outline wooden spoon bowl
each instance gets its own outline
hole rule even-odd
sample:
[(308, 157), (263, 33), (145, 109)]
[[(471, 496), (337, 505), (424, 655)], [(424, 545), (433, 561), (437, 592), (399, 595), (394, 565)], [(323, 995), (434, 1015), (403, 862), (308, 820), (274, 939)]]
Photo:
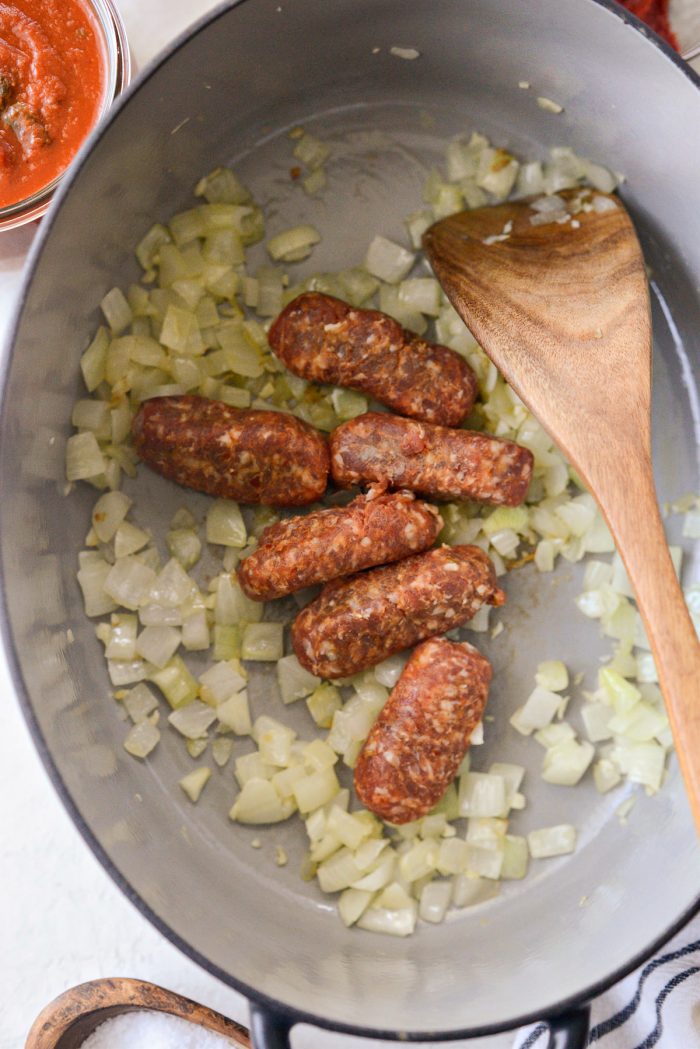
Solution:
[(632, 222), (619, 197), (578, 189), (560, 193), (559, 221), (543, 223), (531, 201), (523, 200), (456, 214), (436, 223), (424, 235), (424, 245), (434, 271), (458, 313), (513, 388), (565, 454), (597, 500), (627, 570), (652, 650), (691, 807), (700, 831), (700, 646), (672, 565), (656, 498), (650, 454), (651, 350), (650, 300), (643, 256)]
[(247, 1029), (219, 1013), (160, 986), (139, 980), (116, 978), (90, 981), (69, 989), (44, 1008), (35, 1021), (27, 1037), (24, 1049), (78, 1049), (97, 1027), (114, 1016), (137, 1010), (146, 1010), (171, 1014), (206, 1029), (229, 1038), (236, 1049), (252, 1049)]

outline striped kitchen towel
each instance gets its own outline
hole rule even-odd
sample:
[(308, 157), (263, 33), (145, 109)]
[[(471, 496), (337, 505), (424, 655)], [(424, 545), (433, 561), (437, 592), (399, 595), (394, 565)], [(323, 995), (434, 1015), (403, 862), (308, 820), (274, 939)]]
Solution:
[[(700, 917), (696, 917), (652, 959), (592, 1003), (591, 1028), (587, 1045), (599, 1049), (700, 1049)], [(518, 1032), (513, 1049), (548, 1049), (549, 1031), (545, 1024), (538, 1024)]]

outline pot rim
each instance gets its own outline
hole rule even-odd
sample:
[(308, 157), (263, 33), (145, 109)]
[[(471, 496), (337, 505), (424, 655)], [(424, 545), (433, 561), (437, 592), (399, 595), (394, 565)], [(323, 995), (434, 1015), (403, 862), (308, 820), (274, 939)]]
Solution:
[[(412, 1032), (370, 1027), (332, 1020), (280, 1002), (222, 969), (187, 942), (158, 915), (118, 869), (96, 837), (58, 771), (33, 709), (22, 673), (8, 615), (3, 567), (0, 562), (0, 633), (15, 693), (35, 746), (56, 792), (80, 834), (107, 873), (126, 897), (161, 934), (187, 957), (222, 982), (291, 1025), (304, 1024), (369, 1039), (411, 1042), (467, 1040), (501, 1033), (535, 1024), (577, 1010), (638, 968), (700, 912), (700, 896), (660, 935), (616, 970), (572, 995), (554, 1002), (547, 1013), (528, 1013), (489, 1024), (451, 1030)], [(218, 5), (183, 31), (147, 65), (116, 100), (107, 118), (89, 134), (62, 182), (29, 252), (19, 296), (13, 312), (0, 365), (0, 413), (4, 402), (11, 359), (35, 270), (64, 198), (70, 191), (92, 150), (139, 89), (194, 37), (246, 0), (223, 0)], [(700, 76), (674, 49), (638, 18), (613, 0), (587, 0), (607, 11), (639, 33), (685, 75), (696, 88), (700, 89)]]

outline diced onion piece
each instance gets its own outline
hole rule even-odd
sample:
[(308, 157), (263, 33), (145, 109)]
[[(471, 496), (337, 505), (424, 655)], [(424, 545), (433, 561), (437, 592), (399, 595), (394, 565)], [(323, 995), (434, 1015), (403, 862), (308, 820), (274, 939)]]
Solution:
[(294, 812), (294, 803), (288, 799), (282, 799), (271, 783), (265, 779), (250, 778), (243, 785), (241, 791), (229, 813), (229, 818), (235, 821), (248, 824), (265, 824), (281, 822), (289, 818)]
[(131, 728), (124, 742), (124, 747), (133, 757), (146, 758), (153, 750), (160, 739), (160, 730), (148, 720), (143, 720)]
[(581, 709), (581, 715), (588, 738), (592, 743), (600, 742), (612, 738), (613, 733), (609, 725), (610, 721), (614, 714), (613, 709), (607, 704), (599, 702), (590, 702), (583, 705)]
[(137, 654), (157, 667), (162, 669), (169, 661), (175, 653), (180, 644), (181, 638), (181, 631), (171, 626), (147, 626), (141, 633), (136, 641), (136, 648)]
[(440, 844), (437, 859), (437, 868), (440, 874), (445, 875), (457, 874), (466, 871), (469, 852), (467, 843), (457, 837), (443, 839)]
[(233, 742), (230, 738), (224, 737), (219, 737), (212, 742), (212, 756), (218, 767), (224, 767), (230, 759), (233, 748)]
[(198, 801), (200, 795), (208, 784), (211, 771), (206, 765), (199, 769), (195, 769), (179, 780), (179, 784), (192, 802)]
[(479, 818), (471, 817), (468, 822), (466, 841), (471, 845), (476, 845), (483, 848), (502, 849), (508, 824), (506, 819), (500, 818)]
[(305, 767), (311, 772), (322, 771), (335, 765), (339, 757), (328, 744), (320, 738), (317, 738), (301, 746), (301, 756)]
[(414, 310), (423, 314), (435, 317), (439, 315), (442, 309), (440, 284), (433, 278), (413, 278), (402, 281), (398, 290), (399, 296), (409, 309)]
[(415, 255), (401, 246), (382, 236), (375, 236), (368, 249), (364, 265), (370, 274), (390, 284), (396, 284), (407, 276), (415, 261)]
[(497, 880), (501, 877), (504, 855), (503, 846), (497, 849), (468, 844), (467, 871), (485, 878)]
[(119, 491), (111, 491), (100, 497), (94, 507), (92, 513), (92, 524), (96, 535), (100, 542), (107, 543), (113, 538), (119, 526), (126, 516), (132, 502), (125, 494)]
[(513, 188), (520, 166), (517, 160), (502, 149), (486, 148), (482, 152), (480, 157), (476, 180), (478, 186), (499, 199), (505, 199)]
[(97, 477), (104, 473), (106, 463), (94, 433), (88, 431), (69, 437), (66, 443), (66, 477), (69, 482)]
[(225, 701), (217, 706), (216, 713), (222, 725), (231, 729), (237, 736), (250, 735), (252, 731), (252, 724), (248, 700), (247, 690), (243, 690), (231, 696)]
[(125, 661), (127, 660), (107, 660), (107, 668), (111, 683), (116, 686), (131, 684), (145, 680), (149, 676), (147, 665), (141, 660)]
[(618, 737), (616, 744), (612, 750), (610, 756), (630, 781), (644, 785), (649, 791), (654, 792), (659, 789), (663, 780), (665, 765), (665, 748), (657, 742), (634, 742)]
[(506, 529), (516, 532), (521, 532), (527, 528), (529, 519), (528, 510), (524, 507), (500, 507), (495, 510), (483, 521), (482, 526), (483, 533), (490, 537), (496, 533)]
[(602, 668), (599, 673), (599, 684), (605, 695), (617, 714), (624, 714), (630, 711), (641, 699), (641, 693), (637, 688), (615, 671), (608, 668)]
[(283, 624), (277, 623), (249, 623), (244, 629), (241, 646), (241, 655), (244, 660), (275, 662), (282, 658), (284, 650), (283, 641)]
[(351, 849), (343, 848), (321, 863), (317, 872), (318, 881), (322, 891), (329, 893), (340, 891), (350, 887), (355, 882), (361, 879), (362, 873), (356, 865)]
[(561, 697), (557, 694), (537, 685), (528, 698), (523, 706), (519, 708), (510, 719), (510, 724), (519, 732), (524, 735), (528, 735), (550, 723), (554, 717), (561, 701)]
[(207, 748), (208, 742), (208, 737), (196, 739), (187, 739), (185, 742), (185, 746), (188, 753), (195, 760), (201, 756)]
[(314, 195), (325, 187), (327, 181), (325, 172), (323, 168), (318, 167), (309, 174), (303, 177), (301, 181), (305, 192), (310, 196)]
[(558, 660), (549, 660), (538, 663), (535, 678), (536, 684), (551, 692), (561, 692), (567, 688), (569, 681), (569, 676), (568, 671), (564, 663)]
[(369, 823), (345, 812), (336, 806), (332, 806), (327, 821), (327, 831), (336, 835), (342, 845), (350, 849), (354, 852), (371, 833), (372, 829)]
[(321, 238), (319, 233), (312, 225), (300, 225), (284, 231), (271, 238), (267, 244), (267, 250), (273, 261), (293, 262), (306, 258), (311, 252), (312, 247), (319, 242)]
[(331, 150), (329, 146), (310, 133), (304, 132), (296, 144), (292, 152), (295, 157), (312, 170), (321, 167), (326, 161), (330, 155)]
[(171, 558), (160, 571), (151, 586), (149, 596), (149, 603), (174, 608), (180, 606), (198, 594), (197, 587), (192, 578), (186, 573), (181, 565), (175, 558)]
[(382, 855), (378, 862), (365, 874), (358, 880), (352, 883), (353, 887), (364, 890), (377, 891), (384, 888), (392, 882), (396, 875), (396, 855), (392, 849), (388, 849)]
[(236, 759), (234, 774), (240, 786), (243, 787), (245, 783), (252, 779), (270, 780), (277, 772), (277, 767), (264, 763), (258, 751), (246, 754)]
[(500, 877), (507, 880), (524, 878), (527, 873), (529, 858), (528, 846), (526, 838), (520, 836), (506, 835), (504, 841), (503, 863)]
[(282, 700), (286, 705), (295, 701), (309, 696), (321, 683), (321, 679), (303, 668), (295, 655), (288, 655), (279, 659), (277, 665), (277, 677)]
[(500, 777), (504, 780), (505, 786), (505, 804), (503, 810), (496, 815), (500, 817), (506, 818), (510, 810), (514, 805), (514, 800), (518, 794), (519, 789), (522, 783), (525, 773), (524, 767), (515, 764), (494, 762), (489, 769), (489, 773)]
[(110, 329), (113, 334), (118, 334), (131, 324), (133, 316), (130, 306), (123, 293), (120, 289), (115, 287), (105, 295), (101, 302), (100, 307)]
[(117, 606), (114, 600), (104, 589), (107, 580), (112, 570), (112, 566), (99, 557), (94, 561), (87, 563), (78, 570), (77, 577), (83, 596), (85, 614), (89, 617), (101, 616), (115, 610)]
[(349, 888), (342, 892), (338, 900), (338, 909), (341, 919), (346, 927), (352, 926), (361, 916), (370, 904), (375, 894), (373, 892)]
[(160, 341), (163, 346), (187, 356), (198, 356), (204, 353), (206, 348), (203, 341), (195, 312), (170, 304), (167, 309), (160, 334)]
[(390, 689), (395, 686), (406, 664), (408, 657), (406, 653), (399, 653), (389, 657), (379, 664), (374, 667), (374, 675), (377, 681), (382, 685)]
[(158, 701), (146, 684), (139, 683), (127, 693), (123, 700), (124, 706), (134, 724), (138, 724), (146, 720), (158, 707)]
[(212, 706), (222, 703), (235, 693), (239, 692), (246, 686), (247, 676), (243, 668), (237, 658), (216, 663), (200, 675), (201, 699)]
[(208, 542), (241, 549), (247, 544), (247, 531), (238, 504), (228, 500), (218, 499), (213, 502), (208, 511), (206, 521), (206, 537)]
[(202, 547), (201, 541), (194, 530), (187, 528), (171, 530), (167, 533), (166, 540), (170, 553), (182, 566), (186, 570), (194, 566), (200, 558)]
[(576, 734), (571, 725), (565, 721), (558, 721), (550, 724), (539, 730), (534, 733), (534, 739), (543, 746), (548, 749), (561, 743), (575, 738)]
[(100, 327), (91, 343), (81, 356), (80, 365), (85, 385), (89, 392), (93, 392), (105, 380), (105, 367), (106, 355), (110, 340), (105, 327)]
[(238, 179), (234, 172), (227, 168), (217, 168), (198, 182), (194, 191), (195, 196), (203, 198), (210, 203), (245, 204), (251, 199), (250, 193)]
[(612, 789), (620, 783), (622, 779), (621, 774), (616, 764), (612, 761), (606, 758), (602, 758), (593, 765), (593, 772), (594, 782), (599, 793), (605, 793)]
[(172, 708), (177, 709), (186, 705), (194, 700), (198, 694), (198, 685), (180, 656), (175, 655), (165, 667), (149, 675), (149, 680), (157, 685)]
[(142, 549), (150, 541), (150, 536), (146, 532), (127, 521), (123, 521), (118, 527), (114, 536), (114, 553), (117, 560), (135, 553)]
[(216, 624), (223, 626), (234, 626), (243, 621), (250, 623), (255, 623), (261, 621), (264, 611), (264, 604), (248, 598), (242, 590), (237, 578), (226, 574), (219, 577), (214, 611)]
[(136, 615), (121, 614), (112, 616), (109, 637), (105, 647), (105, 657), (110, 660), (117, 660), (121, 659), (129, 661), (135, 660), (137, 656), (136, 645), (136, 640), (138, 625), (138, 620)]
[(548, 858), (571, 853), (576, 849), (576, 830), (571, 824), (562, 824), (532, 831), (527, 835), (528, 847), (532, 858)]
[(137, 610), (147, 597), (156, 578), (156, 573), (135, 556), (131, 555), (116, 561), (105, 580), (104, 587), (106, 593), (122, 606), (132, 610)]
[(340, 789), (340, 785), (332, 767), (321, 771), (315, 772), (294, 784), (293, 794), (300, 812), (307, 813), (326, 804), (333, 799)]
[(331, 394), (331, 402), (335, 412), (338, 417), (342, 421), (357, 417), (367, 411), (368, 403), (365, 396), (355, 391), (336, 387)]
[(493, 880), (482, 878), (472, 874), (462, 873), (457, 875), (453, 878), (452, 897), (453, 905), (458, 908), (464, 908), (484, 902), (499, 894), (500, 890), (499, 884)]
[(212, 708), (198, 700), (194, 701), (179, 709), (173, 711), (168, 718), (168, 722), (182, 735), (191, 740), (205, 738), (209, 729), (217, 717), (217, 713)]
[(210, 648), (210, 632), (206, 613), (204, 609), (198, 609), (188, 615), (183, 619), (182, 630), (182, 645), (188, 651), (202, 651)]
[(291, 762), (291, 755), (292, 745), (296, 737), (294, 730), (266, 714), (257, 718), (253, 726), (252, 735), (258, 745), (260, 755), (263, 761), (276, 766), (288, 766)]
[(609, 727), (614, 734), (619, 734), (634, 742), (648, 742), (658, 737), (668, 726), (668, 719), (664, 713), (642, 699), (632, 710), (624, 714), (617, 714), (610, 720)]
[(424, 886), (420, 896), (419, 915), (422, 920), (438, 924), (444, 920), (451, 900), (452, 892), (452, 884), (448, 881), (433, 881)]
[(574, 739), (568, 739), (558, 743), (548, 749), (545, 755), (542, 768), (542, 778), (547, 782), (554, 784), (572, 786), (579, 782), (593, 760), (595, 749), (592, 744), (586, 741), (579, 742)]
[(342, 698), (337, 688), (329, 683), (322, 683), (306, 700), (306, 705), (314, 721), (318, 727), (327, 729), (331, 727), (335, 712), (342, 708)]
[(499, 817), (506, 807), (506, 786), (505, 781), (501, 776), (484, 773), (468, 772), (460, 777), (459, 790), (459, 816), (488, 817)]

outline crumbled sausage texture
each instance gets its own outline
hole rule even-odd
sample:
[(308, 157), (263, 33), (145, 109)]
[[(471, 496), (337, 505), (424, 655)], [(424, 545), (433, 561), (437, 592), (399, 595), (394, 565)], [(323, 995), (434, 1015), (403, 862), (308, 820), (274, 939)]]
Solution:
[(498, 587), (493, 566), (485, 553), (476, 546), (459, 545), (452, 547), (444, 546), (409, 557), (395, 564), (372, 570), (327, 584), (319, 596), (298, 614), (292, 628), (292, 644), (300, 663), (313, 674), (330, 679), (346, 677), (380, 662), (390, 655), (429, 637), (443, 633), (468, 621), (484, 603), (499, 606), (505, 601), (505, 593)]
[(471, 411), (477, 392), (476, 376), (467, 363), (455, 352), (444, 346), (428, 342), (405, 330), (392, 318), (378, 311), (355, 308), (332, 296), (310, 291), (299, 296), (290, 303), (272, 325), (268, 336), (271, 348), (291, 371), (308, 380), (361, 390), (400, 414), (448, 426), (457, 426)]
[(468, 643), (453, 643), (441, 637), (422, 642), (413, 652), (402, 674), (369, 734), (355, 766), (354, 781), (359, 799), (367, 808), (391, 823), (402, 824), (425, 816), (441, 798), (454, 777), (469, 745), (470, 737), (483, 715), (492, 673), (489, 661)]
[(327, 441), (308, 424), (290, 415), (272, 411), (236, 409), (223, 403), (193, 395), (154, 398), (143, 403), (131, 426), (136, 450), (146, 464), (164, 477), (207, 494), (248, 503), (275, 506), (297, 506), (312, 503), (322, 496), (327, 486), (329, 459)]
[(478, 432), (451, 429), (401, 418), (384, 413), (368, 412), (341, 425), (331, 435), (331, 468), (333, 481), (341, 487), (372, 483), (386, 483), (389, 487), (406, 488), (435, 499), (458, 500), (471, 499), (496, 505), (517, 506), (524, 500), (532, 476), (533, 458), (531, 451), (513, 442)]
[(426, 549), (433, 544), (442, 526), (442, 520), (436, 508), (415, 498), (409, 491), (387, 494), (379, 488), (357, 498), (346, 507), (335, 507), (289, 518), (272, 525), (265, 530), (255, 551), (241, 563), (238, 573), (242, 588), (249, 597), (259, 600), (270, 600), (371, 567), (392, 562)]

